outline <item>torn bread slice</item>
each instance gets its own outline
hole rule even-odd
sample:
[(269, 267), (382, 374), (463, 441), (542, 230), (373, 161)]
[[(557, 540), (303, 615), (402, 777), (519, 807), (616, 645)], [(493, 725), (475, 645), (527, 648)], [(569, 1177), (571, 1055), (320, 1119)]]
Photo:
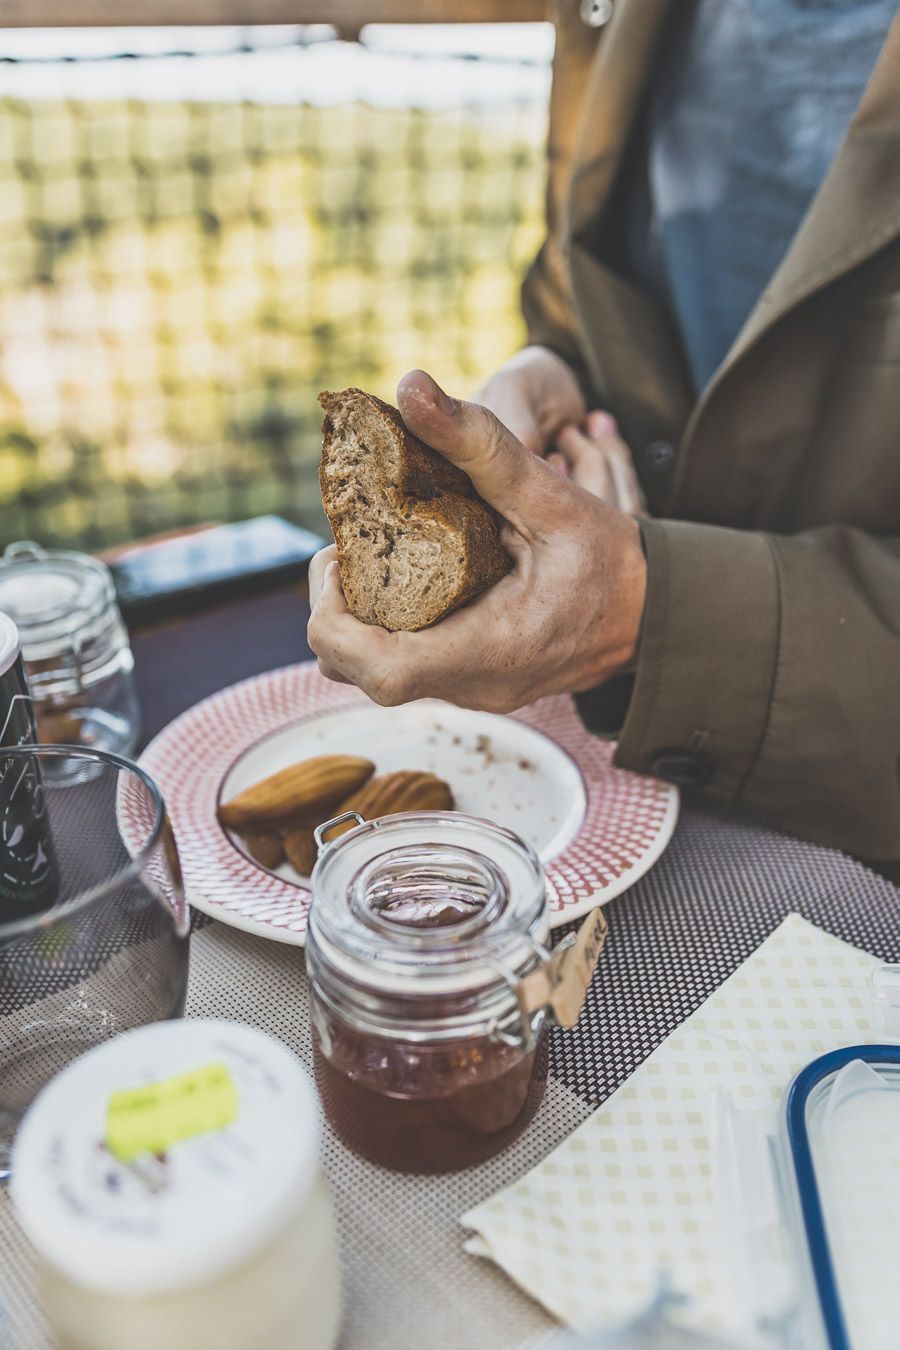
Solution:
[(359, 620), (395, 631), (424, 629), (479, 594), (509, 572), (510, 559), (500, 542), (496, 517), (476, 492), (467, 475), (408, 432), (397, 409), (375, 397), (355, 388), (335, 393), (323, 392), (318, 398), (326, 414), (323, 425), (323, 451), (319, 474), (323, 505), (335, 538), (342, 584), (349, 609)]

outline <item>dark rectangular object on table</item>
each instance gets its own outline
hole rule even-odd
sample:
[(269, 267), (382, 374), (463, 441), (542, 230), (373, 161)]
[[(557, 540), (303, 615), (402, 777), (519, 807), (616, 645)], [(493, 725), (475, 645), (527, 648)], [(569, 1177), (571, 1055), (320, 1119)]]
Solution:
[(156, 543), (132, 553), (126, 553), (110, 564), (122, 613), (129, 626), (145, 624), (280, 586), (305, 577), (311, 556), (326, 544), (326, 540), (277, 516), (271, 515), (208, 529)]

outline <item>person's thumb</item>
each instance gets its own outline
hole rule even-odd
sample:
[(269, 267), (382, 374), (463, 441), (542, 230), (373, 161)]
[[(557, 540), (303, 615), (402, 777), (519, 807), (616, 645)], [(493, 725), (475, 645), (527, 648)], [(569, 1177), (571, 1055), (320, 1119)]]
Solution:
[(541, 524), (541, 513), (546, 514), (546, 493), (560, 485), (560, 476), (543, 461), (527, 450), (493, 413), (480, 405), (450, 398), (425, 371), (413, 370), (404, 375), (399, 384), (397, 394), (400, 412), (409, 430), (464, 471), (472, 481), (479, 494), (518, 530), (529, 534), (533, 516), (537, 513), (535, 523)]

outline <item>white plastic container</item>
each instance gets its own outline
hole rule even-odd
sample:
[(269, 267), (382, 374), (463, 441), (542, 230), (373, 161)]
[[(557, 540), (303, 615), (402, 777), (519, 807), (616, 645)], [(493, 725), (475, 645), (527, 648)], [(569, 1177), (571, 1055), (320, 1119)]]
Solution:
[[(61, 1350), (315, 1350), (331, 1350), (337, 1339), (340, 1316), (339, 1275), (332, 1207), (318, 1161), (319, 1119), (315, 1094), (302, 1067), (289, 1051), (257, 1030), (225, 1021), (172, 1021), (134, 1030), (82, 1056), (44, 1089), (25, 1117), (14, 1148), (12, 1194), (21, 1225), (36, 1250), (39, 1294)], [(110, 1131), (110, 1101), (124, 1090), (127, 1094), (125, 1125), (146, 1139), (148, 1130), (180, 1137), (156, 1154), (145, 1152), (121, 1162), (121, 1131)], [(140, 1098), (129, 1090), (149, 1088)]]

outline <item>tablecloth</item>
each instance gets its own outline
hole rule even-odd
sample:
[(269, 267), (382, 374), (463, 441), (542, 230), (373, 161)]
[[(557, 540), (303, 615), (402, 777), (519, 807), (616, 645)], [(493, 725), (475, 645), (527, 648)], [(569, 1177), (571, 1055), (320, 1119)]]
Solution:
[[(430, 1179), (397, 1177), (354, 1158), (329, 1134), (323, 1159), (336, 1198), (348, 1310), (340, 1350), (418, 1350), (434, 1344), (453, 1350), (511, 1350), (548, 1324), (545, 1314), (489, 1264), (463, 1253), (459, 1214), (526, 1171), (580, 1123), (792, 911), (886, 960), (900, 960), (900, 890), (850, 858), (779, 834), (738, 817), (687, 803), (667, 853), (635, 887), (607, 906), (611, 936), (576, 1030), (552, 1032), (550, 1083), (545, 1103), (526, 1135), (497, 1160), (459, 1176)], [(200, 697), (237, 679), (309, 656), (304, 637), (307, 608), (295, 591), (234, 604), (134, 638), (146, 737)], [(194, 932), (188, 1015), (230, 1016), (248, 1021), (278, 1036), (310, 1063), (308, 1004), (302, 953), (213, 924)], [(0, 1342), (18, 1350), (43, 1350), (47, 1343), (34, 1307), (26, 1253), (5, 1196), (0, 1204)]]

